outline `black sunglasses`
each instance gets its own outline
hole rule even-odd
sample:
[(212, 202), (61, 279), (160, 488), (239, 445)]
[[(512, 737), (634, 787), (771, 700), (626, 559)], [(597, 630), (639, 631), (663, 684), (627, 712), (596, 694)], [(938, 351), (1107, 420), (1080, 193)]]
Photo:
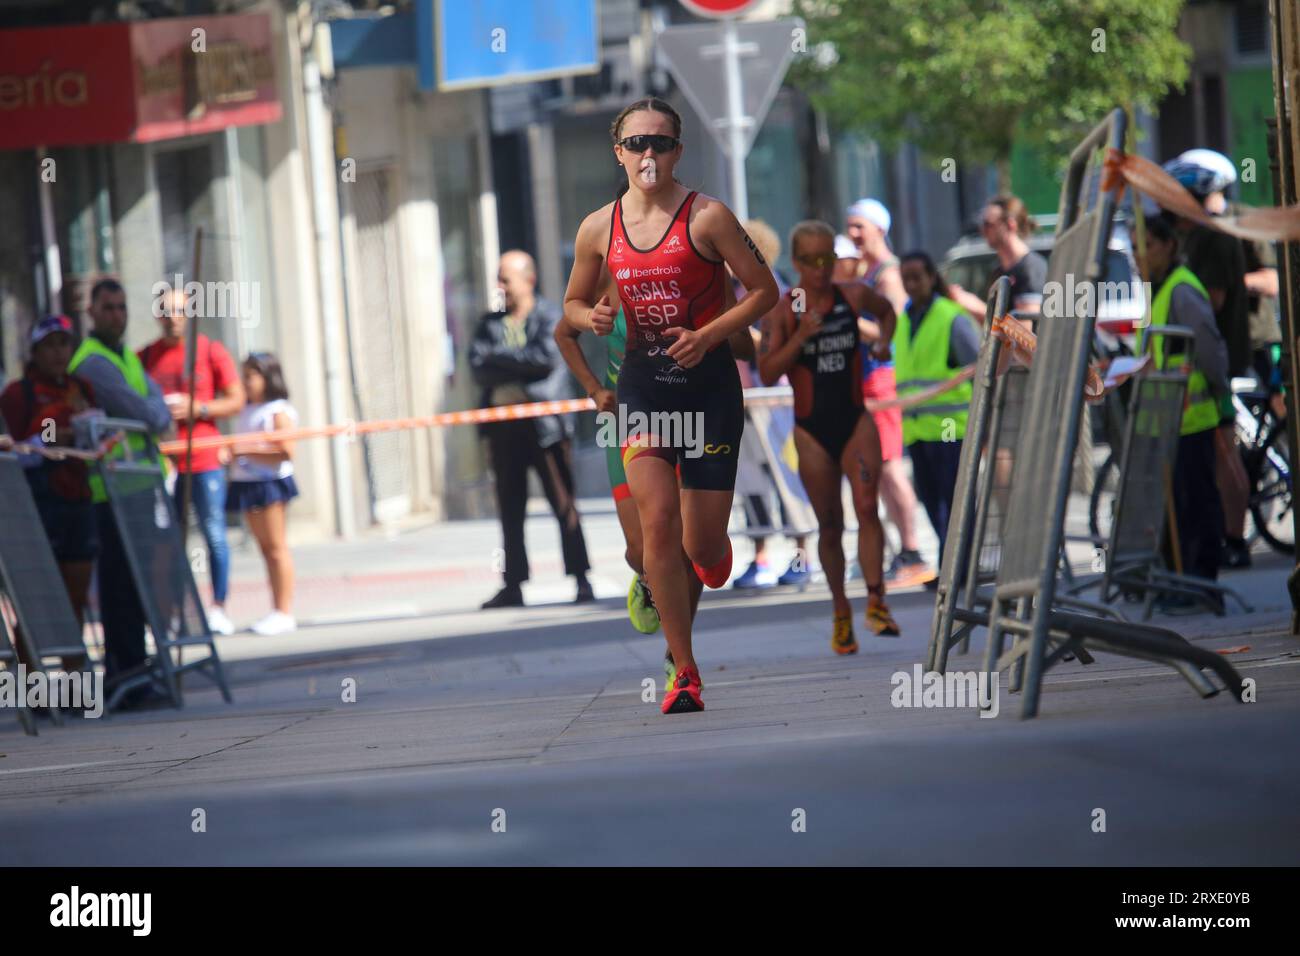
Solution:
[(618, 141), (617, 145), (637, 153), (643, 153), (647, 147), (657, 154), (666, 153), (676, 148), (680, 140), (671, 136), (658, 134), (645, 134), (626, 137)]

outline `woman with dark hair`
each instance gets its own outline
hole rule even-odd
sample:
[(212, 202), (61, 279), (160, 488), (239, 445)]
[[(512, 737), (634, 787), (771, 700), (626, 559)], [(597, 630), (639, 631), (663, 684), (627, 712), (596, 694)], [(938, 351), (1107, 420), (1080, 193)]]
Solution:
[[(227, 510), (242, 513), (266, 563), (275, 609), (252, 626), (253, 632), (266, 636), (296, 631), (296, 622), (292, 614), (294, 575), (292, 559), (287, 543), (287, 503), (299, 494), (294, 478), (291, 441), (250, 441), (236, 444), (231, 451), (235, 457), (227, 499)], [(240, 433), (258, 433), (293, 428), (298, 424), (298, 415), (291, 404), (281, 365), (273, 354), (254, 351), (242, 365), (243, 382), (248, 401), (239, 413), (236, 431)]]
[[(928, 253), (913, 250), (900, 259), (901, 278), (909, 299), (899, 318), (893, 340), (898, 397), (903, 400), (937, 384), (951, 380), (977, 359), (981, 335), (962, 307), (947, 295), (949, 288)], [(939, 540), (939, 561), (942, 557), (972, 390), (968, 381), (934, 395), (903, 412), (903, 439), (912, 460), (914, 485)]]
[[(585, 218), (577, 232), (574, 263), (565, 297), (565, 316), (574, 327), (607, 336), (613, 329), (617, 306), (598, 291), (605, 268), (614, 275), (627, 326), (626, 350), (616, 394), (626, 434), (619, 435), (627, 477), (644, 536), (643, 560), (677, 675), (661, 706), (664, 714), (703, 710), (700, 675), (692, 652), (691, 629), (702, 586), (722, 587), (730, 576), (732, 556), (727, 526), (731, 511), (744, 413), (741, 387), (728, 337), (745, 330), (776, 304), (778, 293), (770, 267), (729, 208), (717, 200), (686, 188), (672, 177), (682, 153), (680, 117), (667, 102), (650, 97), (627, 106), (610, 126), (614, 155), (627, 177), (618, 198)], [(738, 305), (727, 307), (727, 266), (750, 292)]]
[[(1184, 263), (1179, 251), (1179, 237), (1175, 221), (1169, 213), (1146, 218), (1145, 253), (1135, 252), (1137, 261), (1155, 292), (1151, 307), (1151, 328), (1174, 324), (1192, 330), (1195, 336), (1194, 365), (1188, 371), (1188, 392), (1182, 416), (1172, 483), (1175, 517), (1183, 573), (1216, 580), (1224, 530), (1224, 515), (1215, 473), (1216, 455), (1215, 438), (1222, 395), (1230, 395), (1228, 349), (1218, 326), (1205, 285)], [(1186, 348), (1182, 340), (1155, 336), (1151, 349), (1157, 368), (1168, 369), (1187, 366)], [(1162, 609), (1170, 614), (1196, 610), (1198, 602), (1182, 596), (1162, 600)], [(1137, 347), (1140, 355), (1146, 330), (1140, 330)], [(1133, 249), (1139, 250), (1134, 230)]]

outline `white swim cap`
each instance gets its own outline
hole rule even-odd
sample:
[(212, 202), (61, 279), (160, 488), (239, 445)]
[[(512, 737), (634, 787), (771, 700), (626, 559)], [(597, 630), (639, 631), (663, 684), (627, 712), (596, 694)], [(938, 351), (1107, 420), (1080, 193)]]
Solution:
[(850, 205), (847, 210), (847, 216), (861, 217), (875, 225), (884, 233), (888, 234), (892, 220), (889, 210), (880, 202), (871, 198), (863, 198)]

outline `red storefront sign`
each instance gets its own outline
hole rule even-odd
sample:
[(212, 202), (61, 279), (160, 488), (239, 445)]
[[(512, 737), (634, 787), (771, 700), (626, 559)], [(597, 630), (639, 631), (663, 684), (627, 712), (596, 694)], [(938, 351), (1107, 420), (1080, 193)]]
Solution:
[(0, 31), (0, 149), (121, 142), (148, 142), (216, 131), (226, 127), (275, 122), (282, 116), (277, 94), (274, 44), (268, 15), (249, 15), (165, 19), (72, 27)]

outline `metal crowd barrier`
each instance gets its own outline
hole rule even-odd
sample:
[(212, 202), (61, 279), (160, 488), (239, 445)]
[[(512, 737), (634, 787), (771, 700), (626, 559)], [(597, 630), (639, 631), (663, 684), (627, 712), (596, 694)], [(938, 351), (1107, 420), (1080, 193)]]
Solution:
[(1136, 379), (1129, 406), (1120, 461), (1119, 476), (1108, 540), (1104, 544), (1104, 570), (1100, 576), (1081, 581), (1069, 588), (1074, 594), (1099, 585), (1101, 600), (1108, 602), (1127, 596), (1140, 596), (1144, 600), (1143, 620), (1150, 619), (1156, 595), (1186, 595), (1221, 617), (1227, 595), (1233, 597), (1247, 612), (1252, 609), (1238, 593), (1217, 582), (1168, 570), (1163, 552), (1170, 511), (1172, 479), (1178, 451), (1181, 423), (1188, 386), (1187, 370), (1195, 364), (1195, 336), (1190, 330), (1175, 325), (1149, 329), (1144, 339), (1144, 355), (1152, 350), (1156, 336), (1182, 340), (1187, 353), (1184, 368), (1158, 369), (1151, 367)]
[[(1024, 418), (1029, 370), (1019, 365), (1009, 366), (1001, 376), (995, 374), (1002, 352), (1001, 342), (990, 333), (994, 318), (1005, 314), (1010, 297), (1010, 279), (1003, 277), (992, 288), (986, 301), (984, 333), (973, 382), (972, 397), (940, 575), (926, 663), (927, 669), (944, 673), (951, 648), (966, 652), (973, 628), (986, 625), (992, 588), (1002, 561), (1004, 528), (1016, 465), (1016, 450)], [(1056, 604), (1123, 620), (1122, 614), (1105, 607), (1061, 594)], [(1086, 653), (1078, 656), (1083, 663), (1092, 663)], [(1063, 569), (1068, 569), (1062, 549)]]
[[(123, 457), (101, 457), (98, 464), (155, 647), (155, 653), (143, 664), (123, 674), (110, 693), (109, 706), (114, 706), (126, 693), (138, 687), (151, 685), (169, 697), (176, 708), (183, 706), (181, 676), (193, 670), (214, 681), (228, 704), (231, 697), (184, 547), (178, 515), (164, 482), (163, 458), (147, 428), (140, 422), (102, 417), (88, 422), (91, 440), (97, 446), (116, 432), (144, 436), (144, 453), (137, 453), (126, 440), (122, 441)], [(187, 648), (207, 652), (184, 660)]]
[[(46, 669), (49, 659), (75, 658), (88, 661), (87, 650), (61, 574), (35, 504), (19, 457), (11, 452), (0, 452), (0, 524), (5, 529), (0, 536), (0, 586), (12, 607), (17, 624), (16, 641), (10, 636), (4, 614), (0, 612), (0, 661), (9, 667), (22, 662), (29, 672)], [(36, 732), (31, 715), (19, 702), (18, 713), (25, 731), (33, 736)], [(48, 712), (55, 725), (62, 725), (62, 716), (57, 706), (51, 706)]]
[[(18, 662), (18, 658), (3, 614), (0, 614), (0, 663), (8, 669), (13, 669)], [(37, 733), (34, 721), (23, 700), (17, 700), (15, 706), (19, 721), (25, 733), (34, 737)]]
[[(1043, 672), (1070, 655), (1086, 662), (1093, 649), (1165, 663), (1180, 672), (1203, 697), (1218, 692), (1202, 671), (1210, 668), (1240, 700), (1241, 678), (1222, 656), (1197, 648), (1172, 631), (1061, 610), (1057, 586), (1074, 454), (1084, 407), (1083, 396), (1096, 315), (1053, 315), (1048, 311), (1040, 324), (1037, 350), (1026, 381), (1025, 415), (1016, 444), (1006, 512), (1002, 525), (1000, 558), (987, 616), (989, 635), (984, 668), (989, 672), (1011, 668), (1011, 690), (1023, 690), (1022, 718), (1037, 715)], [(1062, 196), (1056, 242), (1049, 262), (1048, 282), (1097, 282), (1102, 275), (1116, 205), (1112, 192), (1084, 190), (1086, 176), (1099, 174), (1098, 150), (1123, 148), (1125, 116), (1117, 109), (1073, 150)], [(967, 532), (950, 545), (958, 551), (975, 547)], [(1091, 208), (1083, 197), (1091, 193), (1097, 197)], [(1013, 646), (1002, 651), (1009, 635)]]
[[(994, 285), (987, 297), (982, 339), (972, 386), (972, 394), (944, 550), (941, 557), (935, 610), (926, 663), (927, 670), (943, 672), (950, 648), (967, 639), (974, 622), (967, 620), (957, 621), (960, 611), (973, 611), (982, 567), (998, 560), (996, 541), (986, 555), (984, 548), (971, 545), (984, 543), (988, 517), (986, 507), (992, 470), (980, 468), (988, 437), (999, 433), (996, 423), (1010, 387), (1010, 375), (998, 377), (996, 373), (1003, 343), (991, 333), (994, 318), (1005, 313), (1010, 299), (1011, 279), (1002, 276)], [(996, 442), (990, 459), (997, 461)]]

